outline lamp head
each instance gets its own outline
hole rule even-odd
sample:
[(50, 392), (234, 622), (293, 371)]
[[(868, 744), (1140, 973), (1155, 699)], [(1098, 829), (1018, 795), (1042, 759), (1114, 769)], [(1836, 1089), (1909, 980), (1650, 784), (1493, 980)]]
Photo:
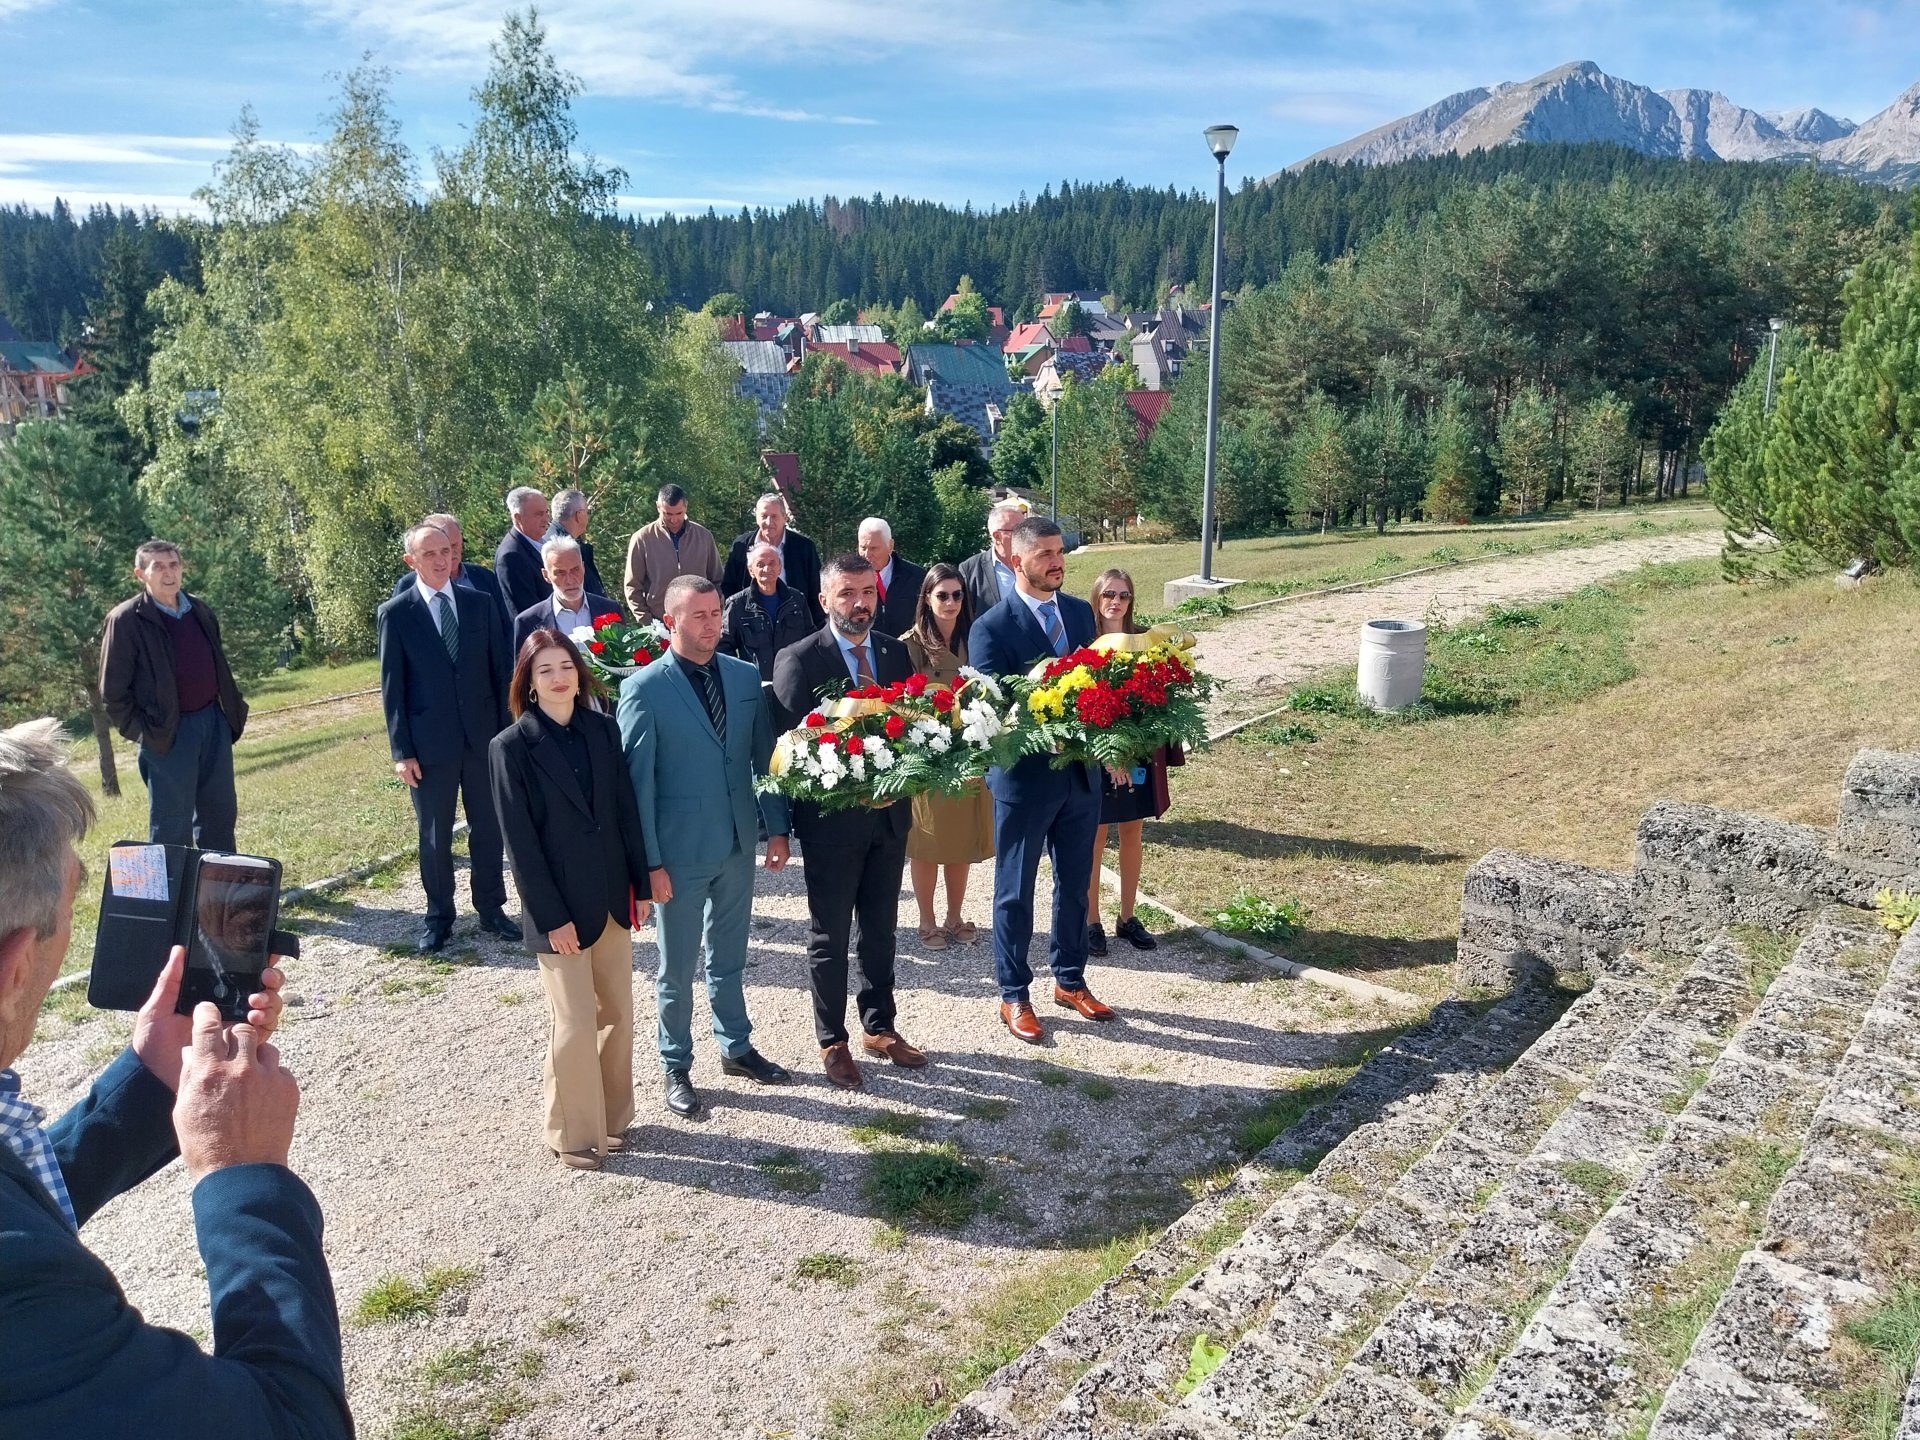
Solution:
[(1239, 132), (1237, 127), (1230, 125), (1215, 125), (1207, 128), (1204, 133), (1210, 150), (1216, 159), (1223, 162), (1230, 153), (1236, 141)]
[(1768, 321), (1769, 331), (1778, 332), (1783, 329), (1784, 322), (1781, 318), (1775, 317), (1771, 317)]

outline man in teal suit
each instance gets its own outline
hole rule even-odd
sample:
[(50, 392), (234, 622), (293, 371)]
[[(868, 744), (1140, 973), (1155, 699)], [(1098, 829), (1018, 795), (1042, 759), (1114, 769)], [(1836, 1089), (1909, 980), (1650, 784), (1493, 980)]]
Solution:
[[(708, 998), (723, 1071), (765, 1084), (787, 1083), (789, 1073), (754, 1050), (743, 992), (758, 827), (753, 781), (766, 773), (774, 742), (757, 666), (716, 652), (723, 630), (721, 597), (715, 585), (700, 575), (681, 575), (668, 585), (663, 603), (672, 631), (669, 654), (624, 682), (617, 713), (648, 852), (652, 858), (651, 889), (658, 911), (658, 1042), (666, 1079), (666, 1105), (683, 1118), (697, 1113), (700, 1101), (691, 1084), (691, 990), (696, 960), (704, 940)], [(768, 794), (758, 800), (768, 835), (766, 866), (778, 872), (789, 857), (787, 801)]]

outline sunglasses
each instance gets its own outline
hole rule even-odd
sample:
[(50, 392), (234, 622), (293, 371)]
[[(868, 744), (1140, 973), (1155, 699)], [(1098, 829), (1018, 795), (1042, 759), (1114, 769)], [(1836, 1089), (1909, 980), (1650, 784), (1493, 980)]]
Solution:
[(931, 597), (935, 602), (944, 603), (952, 603), (961, 601), (964, 597), (964, 591), (950, 591), (938, 590), (933, 592)]
[(1101, 598), (1107, 600), (1124, 600), (1131, 601), (1133, 597), (1132, 591), (1119, 591), (1107, 590), (1101, 592)]

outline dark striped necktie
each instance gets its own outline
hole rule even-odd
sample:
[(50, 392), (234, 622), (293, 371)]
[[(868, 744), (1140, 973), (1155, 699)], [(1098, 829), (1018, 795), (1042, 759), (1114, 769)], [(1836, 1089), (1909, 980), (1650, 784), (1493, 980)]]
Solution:
[(723, 742), (726, 738), (726, 711), (721, 681), (716, 666), (711, 662), (706, 666), (689, 665), (695, 686), (700, 695), (716, 734)]
[(456, 609), (451, 601), (448, 590), (440, 590), (434, 597), (438, 612), (439, 630), (450, 660), (457, 664), (459, 652), (459, 625)]
[(1064, 655), (1067, 647), (1065, 634), (1060, 619), (1056, 602), (1048, 601), (1038, 607), (1047, 638), (1057, 657)]

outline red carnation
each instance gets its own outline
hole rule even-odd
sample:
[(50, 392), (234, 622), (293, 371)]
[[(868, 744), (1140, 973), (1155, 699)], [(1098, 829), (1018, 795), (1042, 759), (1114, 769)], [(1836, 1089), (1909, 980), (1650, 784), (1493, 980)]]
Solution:
[(644, 648), (635, 651), (634, 664), (644, 666), (650, 663), (655, 657), (651, 651)]
[(952, 689), (943, 688), (934, 692), (931, 698), (931, 703), (936, 712), (943, 714), (949, 713), (953, 708), (956, 702), (955, 695)]
[(595, 654), (600, 654), (604, 652), (606, 648), (605, 642), (594, 640), (588, 642), (588, 647), (591, 652)]
[(1103, 682), (1077, 692), (1075, 699), (1076, 714), (1081, 721), (1096, 728), (1108, 728), (1126, 717), (1128, 707), (1124, 697)]
[(616, 612), (610, 612), (594, 617), (594, 625), (597, 627), (620, 623), (622, 617)]
[(845, 737), (844, 749), (846, 754), (850, 756), (857, 756), (863, 754), (865, 749), (864, 742), (858, 734), (850, 734)]
[(889, 715), (886, 720), (883, 728), (889, 739), (898, 740), (906, 731), (906, 722), (898, 715)]
[(897, 703), (906, 693), (906, 688), (901, 682), (886, 686), (881, 697), (889, 704)]
[(929, 686), (929, 677), (922, 673), (915, 673), (904, 684), (904, 689), (906, 694), (916, 698), (923, 696)]
[(816, 741), (819, 745), (831, 748), (835, 746), (836, 742), (836, 736), (830, 731), (823, 733), (816, 737)]
[(818, 728), (827, 725), (826, 717), (819, 712), (809, 712), (804, 719), (804, 725), (809, 728)]

